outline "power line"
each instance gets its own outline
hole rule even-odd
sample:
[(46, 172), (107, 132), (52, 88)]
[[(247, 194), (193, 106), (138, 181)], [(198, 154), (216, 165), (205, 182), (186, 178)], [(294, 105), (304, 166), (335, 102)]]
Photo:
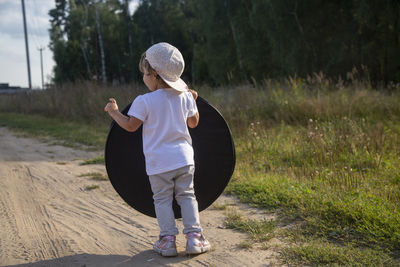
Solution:
[[(45, 76), (44, 71), (44, 63), (45, 65), (43, 51), (48, 44), (48, 43), (43, 37), (47, 35), (45, 23), (44, 25), (43, 21), (39, 18), (44, 15), (43, 10), (40, 5), (33, 0), (25, 0), (26, 12), (26, 19), (29, 26), (29, 30), (27, 34), (31, 40), (33, 40), (35, 48), (40, 52), (40, 59), (41, 75), (42, 89), (44, 89), (44, 83), (45, 85), (44, 76)], [(34, 81), (34, 77), (33, 78)]]
[(28, 34), (34, 42), (37, 47), (40, 46), (38, 38), (41, 34), (40, 29), (40, 22), (39, 24), (35, 15), (37, 14), (36, 11), (36, 6), (34, 3), (32, 8), (32, 2), (27, 0), (26, 2), (26, 6), (28, 13), (26, 17), (27, 17), (28, 24), (30, 25), (30, 32), (28, 32)]

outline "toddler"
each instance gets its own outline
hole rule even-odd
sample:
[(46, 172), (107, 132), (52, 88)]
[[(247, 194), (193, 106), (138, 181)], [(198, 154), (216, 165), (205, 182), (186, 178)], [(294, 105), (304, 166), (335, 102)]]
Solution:
[(159, 238), (153, 246), (154, 250), (164, 256), (177, 256), (176, 241), (177, 230), (172, 204), (174, 195), (180, 207), (184, 226), (183, 232), (186, 236), (186, 254), (198, 254), (210, 250), (210, 244), (204, 237), (199, 218), (198, 205), (194, 193), (194, 184), (193, 180), (195, 168), (194, 163), (194, 155), (191, 137), (187, 127), (195, 128), (199, 123), (199, 115), (196, 104), (197, 92), (189, 89), (186, 84), (180, 77), (184, 69), (184, 60), (179, 50), (168, 43), (157, 43), (149, 48), (142, 56), (139, 65), (140, 70), (143, 74), (143, 80), (150, 92), (139, 96), (134, 100), (126, 116), (120, 113), (115, 99), (111, 98), (105, 107), (105, 111), (124, 129), (131, 132), (136, 131), (143, 123), (143, 151), (145, 156), (146, 168), (152, 190), (156, 215), (160, 230)]

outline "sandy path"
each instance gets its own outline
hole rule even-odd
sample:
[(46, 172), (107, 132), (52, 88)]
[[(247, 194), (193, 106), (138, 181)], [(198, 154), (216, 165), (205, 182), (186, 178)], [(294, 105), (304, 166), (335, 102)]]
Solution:
[[(178, 236), (179, 257), (164, 258), (152, 251), (152, 245), (158, 234), (157, 221), (134, 210), (124, 203), (108, 181), (95, 181), (79, 175), (91, 172), (106, 173), (104, 165), (80, 165), (83, 159), (88, 159), (96, 156), (100, 153), (81, 151), (55, 145), (51, 145), (33, 139), (18, 137), (5, 128), (0, 128), (0, 266), (213, 266), (267, 266), (275, 262), (276, 253), (269, 250), (254, 249), (248, 250), (239, 248), (238, 244), (247, 236), (228, 229), (221, 229), (225, 217), (224, 212), (211, 208), (201, 213), (201, 220), (206, 235), (213, 246), (212, 252), (193, 257), (184, 256), (185, 241), (183, 235)], [(94, 184), (99, 185), (98, 189), (87, 191), (85, 187)], [(231, 201), (226, 196), (217, 201)], [(182, 225), (180, 221), (178, 226), (182, 231)]]

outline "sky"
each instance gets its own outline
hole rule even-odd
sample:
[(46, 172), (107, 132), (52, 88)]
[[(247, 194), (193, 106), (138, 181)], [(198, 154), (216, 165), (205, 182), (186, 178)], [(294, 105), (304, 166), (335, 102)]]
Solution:
[[(25, 45), (23, 21), (21, 0), (0, 0), (0, 83), (8, 83), (13, 86), (29, 87)], [(25, 8), (29, 47), (29, 53), (31, 73), (32, 87), (37, 89), (42, 87), (41, 75), (40, 56), (39, 47), (45, 47), (42, 52), (43, 58), (43, 71), (44, 83), (50, 82), (52, 75), (52, 71), (55, 63), (52, 58), (52, 53), (48, 46), (49, 44), (49, 31), (50, 25), (48, 12), (55, 7), (55, 0), (25, 0)], [(136, 7), (138, 0), (133, 0), (130, 7), (131, 11)]]
[[(0, 83), (8, 83), (13, 86), (28, 87), (28, 76), (25, 45), (22, 10), (22, 5), (20, 0), (0, 0)], [(49, 43), (49, 35), (48, 30), (50, 26), (48, 11), (55, 7), (54, 0), (25, 0), (25, 6), (28, 35), (32, 85), (33, 88), (41, 88), (40, 52), (37, 48), (44, 47), (43, 54), (43, 74), (45, 83), (49, 81), (54, 63), (52, 59), (52, 54), (48, 47)]]

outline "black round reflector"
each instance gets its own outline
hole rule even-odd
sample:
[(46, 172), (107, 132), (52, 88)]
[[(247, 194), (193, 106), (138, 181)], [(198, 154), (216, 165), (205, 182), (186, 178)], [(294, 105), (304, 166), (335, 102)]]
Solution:
[[(234, 144), (229, 127), (220, 113), (205, 100), (199, 96), (196, 101), (200, 116), (199, 125), (193, 129), (189, 128), (194, 151), (195, 163), (195, 171), (194, 182), (195, 194), (198, 202), (199, 212), (210, 206), (220, 195), (224, 190), (230, 179), (233, 173), (235, 165), (235, 151)], [(142, 137), (142, 126), (135, 132), (131, 133), (126, 131), (113, 121), (107, 138), (105, 150), (105, 160), (107, 173), (112, 184), (115, 189), (125, 202), (138, 211), (148, 216), (155, 217), (155, 213), (151, 189), (148, 177), (145, 170), (145, 160), (143, 152)], [(180, 208), (174, 199), (173, 207), (176, 219), (181, 217)], [(130, 104), (121, 112), (126, 115), (130, 107)]]

